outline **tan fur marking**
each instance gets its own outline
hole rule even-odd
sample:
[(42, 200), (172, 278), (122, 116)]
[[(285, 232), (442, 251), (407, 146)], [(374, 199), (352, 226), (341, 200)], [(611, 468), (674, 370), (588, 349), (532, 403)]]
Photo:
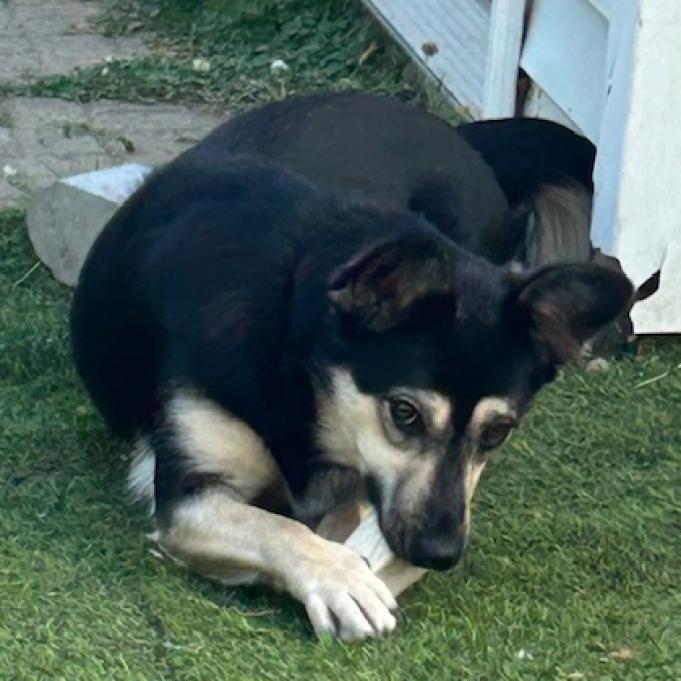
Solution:
[(465, 511), (464, 526), (467, 533), (470, 529), (471, 523), (472, 501), (480, 478), (487, 462), (481, 461), (471, 461), (469, 460), (466, 465), (464, 483), (465, 497)]
[(439, 462), (439, 458), (433, 455), (422, 455), (406, 469), (406, 474), (399, 494), (400, 506), (400, 513), (407, 517), (413, 516), (417, 517), (433, 485)]
[[(343, 638), (362, 638), (388, 632), (395, 628), (396, 622), (390, 611), (396, 604), (388, 589), (355, 552), (342, 545), (323, 539), (298, 522), (234, 500), (221, 491), (212, 490), (185, 500), (174, 511), (170, 526), (160, 531), (157, 541), (164, 552), (195, 571), (228, 584), (250, 582), (264, 577), (267, 582), (287, 590), (305, 605), (315, 631), (319, 634), (331, 631)], [(339, 623), (339, 629), (335, 631), (335, 622)]]
[(371, 471), (389, 486), (405, 469), (415, 453), (398, 448), (387, 441), (381, 422), (376, 399), (360, 392), (349, 373), (342, 369), (336, 369), (332, 375), (333, 394), (320, 396), (319, 405), (320, 424), (317, 434), (318, 441), (324, 451), (331, 460), (358, 468), (363, 473)]
[(592, 195), (581, 185), (572, 181), (562, 186), (546, 185), (537, 192), (534, 201), (536, 219), (534, 232), (529, 233), (529, 242), (526, 247), (528, 266), (533, 267), (559, 262), (587, 262), (591, 256), (590, 226), (592, 207)]
[(334, 508), (325, 515), (315, 529), (315, 533), (324, 538), (334, 542), (343, 543), (349, 537), (359, 524), (361, 517), (361, 509), (360, 502), (353, 500)]
[[(397, 512), (404, 518), (411, 516), (415, 519), (420, 517), (422, 504), (428, 499), (444, 448), (423, 452), (417, 442), (395, 444), (388, 439), (381, 411), (384, 407), (377, 397), (361, 393), (349, 372), (343, 369), (336, 369), (331, 373), (332, 389), (329, 394), (322, 393), (319, 397), (320, 426), (317, 435), (320, 446), (331, 460), (355, 467), (363, 474), (370, 474), (380, 484), (383, 510), (388, 513)], [(404, 388), (428, 411), (427, 420), (444, 436), (451, 426), (451, 405), (447, 398), (435, 392)], [(395, 496), (399, 487), (399, 499)]]
[(476, 405), (470, 420), (468, 428), (470, 434), (473, 438), (477, 439), (482, 429), (490, 420), (496, 416), (509, 416), (515, 419), (518, 414), (508, 398), (491, 396), (481, 399)]
[[(387, 440), (379, 411), (380, 406), (376, 398), (359, 391), (349, 372), (343, 369), (335, 369), (332, 374), (332, 391), (330, 395), (324, 394), (320, 395), (318, 404), (320, 423), (317, 434), (318, 442), (328, 458), (339, 463), (356, 467), (363, 473), (371, 472), (383, 482), (387, 493), (399, 477), (415, 466), (420, 455), (418, 451), (393, 445)], [(428, 405), (430, 418), (438, 429), (444, 430), (448, 427), (451, 417), (451, 406), (447, 398), (434, 392), (413, 390), (423, 404)]]
[(195, 472), (220, 475), (241, 500), (250, 501), (279, 478), (279, 470), (271, 454), (261, 439), (247, 424), (231, 415), (210, 400), (187, 393), (179, 393), (173, 399), (168, 413), (191, 470)]
[(428, 405), (429, 414), (435, 428), (440, 431), (444, 431), (450, 424), (452, 417), (452, 408), (449, 399), (442, 395), (429, 391), (419, 390), (415, 392), (424, 404)]
[[(476, 444), (485, 425), (498, 416), (507, 416), (514, 419), (518, 416), (516, 410), (508, 398), (493, 396), (482, 399), (476, 404), (468, 426), (468, 434)], [(466, 462), (464, 474), (464, 486), (466, 499), (465, 504), (465, 526), (467, 530), (471, 527), (471, 509), (473, 497), (486, 463), (485, 461), (473, 456)]]
[(466, 503), (469, 504), (471, 503), (480, 478), (487, 462), (475, 462), (471, 464), (470, 469), (466, 478), (466, 484), (465, 488), (466, 494)]

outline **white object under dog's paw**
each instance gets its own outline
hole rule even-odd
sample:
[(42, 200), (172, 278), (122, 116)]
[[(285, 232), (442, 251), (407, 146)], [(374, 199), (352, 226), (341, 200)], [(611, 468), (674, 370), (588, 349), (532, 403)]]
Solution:
[(289, 589), (304, 605), (316, 635), (321, 636), (330, 634), (342, 640), (359, 640), (388, 633), (395, 628), (397, 621), (392, 611), (397, 609), (396, 601), (383, 581), (373, 573), (363, 558), (343, 545), (325, 542), (324, 552), (313, 560), (303, 560), (295, 571), (295, 584), (289, 584)]

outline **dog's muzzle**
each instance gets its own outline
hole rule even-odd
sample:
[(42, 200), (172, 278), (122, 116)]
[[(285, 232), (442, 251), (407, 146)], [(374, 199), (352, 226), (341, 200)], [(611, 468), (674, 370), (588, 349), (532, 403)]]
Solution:
[(462, 531), (451, 535), (431, 535), (425, 534), (417, 537), (410, 543), (408, 554), (408, 561), (417, 566), (437, 570), (446, 570), (455, 566), (461, 558), (467, 545), (467, 534)]

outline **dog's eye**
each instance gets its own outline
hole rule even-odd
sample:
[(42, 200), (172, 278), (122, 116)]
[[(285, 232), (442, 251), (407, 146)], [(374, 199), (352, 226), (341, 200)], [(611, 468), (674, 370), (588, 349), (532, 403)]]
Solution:
[(401, 430), (410, 433), (417, 431), (420, 427), (422, 422), (420, 413), (415, 405), (409, 401), (403, 398), (398, 398), (389, 400), (390, 415), (395, 426)]
[(500, 419), (485, 427), (480, 437), (480, 448), (484, 450), (490, 450), (499, 447), (505, 441), (515, 424), (513, 420), (509, 419)]

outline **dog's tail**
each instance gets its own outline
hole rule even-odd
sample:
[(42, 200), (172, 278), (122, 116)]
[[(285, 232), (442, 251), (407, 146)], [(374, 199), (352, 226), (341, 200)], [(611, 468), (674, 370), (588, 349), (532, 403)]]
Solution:
[(515, 259), (527, 267), (535, 267), (560, 261), (581, 262), (590, 261), (592, 254), (592, 247), (590, 237), (590, 227), (592, 207), (592, 194), (584, 187), (573, 180), (559, 185), (546, 184), (538, 188), (528, 201), (529, 206), (527, 223), (524, 233), (524, 242), (520, 245)]
[(518, 236), (514, 260), (521, 267), (534, 267), (558, 261), (587, 261), (591, 259), (590, 225), (593, 191), (592, 175), (596, 150), (590, 141), (561, 125), (541, 119), (523, 118), (477, 121), (460, 126), (456, 129), (480, 154), (493, 171), (510, 205), (507, 222)]

